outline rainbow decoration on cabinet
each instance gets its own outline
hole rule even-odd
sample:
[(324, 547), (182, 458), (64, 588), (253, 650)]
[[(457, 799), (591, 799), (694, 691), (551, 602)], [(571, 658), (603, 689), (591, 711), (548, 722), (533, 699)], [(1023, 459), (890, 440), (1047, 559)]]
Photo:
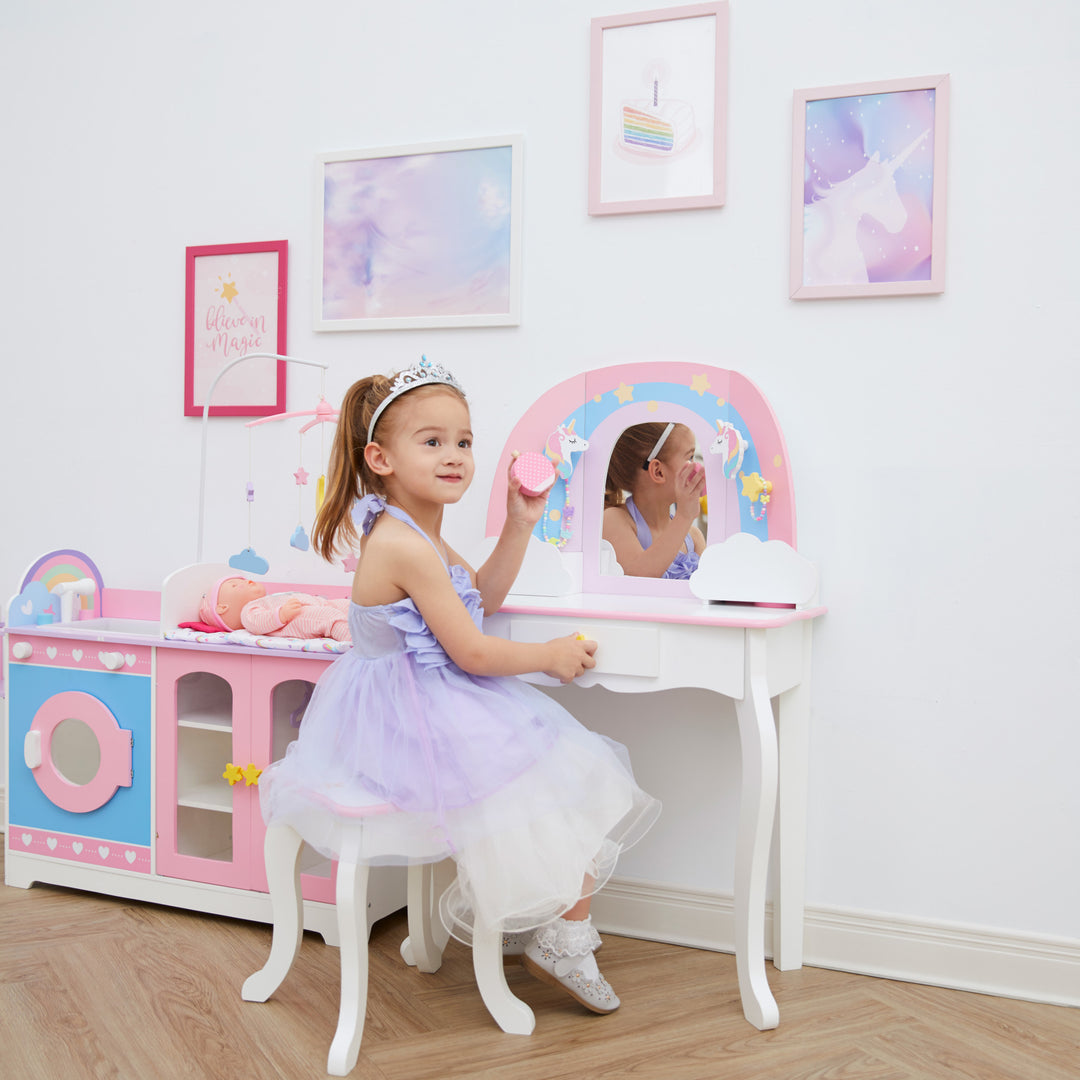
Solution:
[(11, 605), (8, 614), (8, 621), (11, 626), (28, 625), (60, 619), (60, 600), (50, 592), (58, 584), (92, 578), (97, 586), (90, 594), (73, 597), (77, 605), (75, 618), (93, 618), (101, 616), (101, 598), (104, 587), (102, 577), (96, 565), (82, 553), (72, 549), (58, 549), (43, 556), (34, 562), (23, 576), (19, 594)]

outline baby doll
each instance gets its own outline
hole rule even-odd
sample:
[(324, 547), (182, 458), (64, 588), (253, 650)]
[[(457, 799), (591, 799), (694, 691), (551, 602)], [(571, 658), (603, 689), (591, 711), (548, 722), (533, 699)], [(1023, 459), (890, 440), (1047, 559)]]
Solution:
[(227, 630), (243, 628), (256, 635), (303, 638), (332, 638), (339, 641), (350, 641), (348, 622), (348, 598), (332, 599), (300, 593), (280, 593), (267, 595), (265, 586), (258, 582), (238, 576), (231, 576), (220, 579), (201, 600), (200, 617), (203, 622)]

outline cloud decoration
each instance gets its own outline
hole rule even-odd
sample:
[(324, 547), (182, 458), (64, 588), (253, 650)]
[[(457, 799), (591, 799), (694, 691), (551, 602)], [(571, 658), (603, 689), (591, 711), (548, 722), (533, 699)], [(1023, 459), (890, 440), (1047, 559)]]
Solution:
[(816, 566), (783, 541), (777, 540), (762, 541), (750, 533), (740, 532), (721, 543), (708, 546), (701, 556), (698, 568), (689, 578), (689, 586), (694, 595), (707, 600), (752, 603), (805, 604), (813, 598), (817, 589), (818, 575)]
[(41, 581), (33, 581), (11, 601), (7, 620), (10, 626), (31, 625), (36, 624), (38, 616), (51, 612), (59, 621), (60, 607), (58, 598), (52, 595)]
[[(562, 553), (552, 544), (541, 540), (535, 536), (530, 536), (521, 567), (510, 591), (514, 594), (538, 596), (565, 596), (575, 591), (573, 577), (566, 567)], [(497, 537), (487, 537), (470, 559), (476, 567), (483, 564), (497, 543)]]
[(247, 547), (237, 554), (230, 557), (227, 564), (233, 568), (259, 574), (265, 574), (269, 569), (269, 564), (267, 560), (257, 555), (252, 547)]

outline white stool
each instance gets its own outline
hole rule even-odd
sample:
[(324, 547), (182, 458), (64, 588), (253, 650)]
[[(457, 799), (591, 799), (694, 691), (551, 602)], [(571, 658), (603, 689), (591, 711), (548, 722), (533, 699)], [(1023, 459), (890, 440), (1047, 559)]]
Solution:
[[(329, 1052), (327, 1068), (330, 1075), (345, 1076), (353, 1069), (358, 1058), (366, 1010), (368, 969), (366, 909), (369, 867), (343, 853), (338, 865), (336, 889), (337, 918), (340, 937), (341, 993), (338, 1024)], [(265, 858), (273, 918), (272, 946), (266, 965), (243, 983), (242, 999), (255, 1002), (266, 1001), (282, 983), (299, 952), (303, 929), (299, 860), (302, 838), (291, 826), (268, 827), (265, 842)], [(438, 864), (421, 864), (408, 867), (408, 935), (401, 947), (402, 958), (422, 972), (437, 972), (448, 936), (434, 915), (441, 891), (452, 877), (453, 862)], [(529, 1035), (536, 1023), (531, 1009), (511, 993), (503, 973), (501, 929), (476, 926), (473, 935), (473, 965), (479, 991), (490, 1014), (505, 1033)]]

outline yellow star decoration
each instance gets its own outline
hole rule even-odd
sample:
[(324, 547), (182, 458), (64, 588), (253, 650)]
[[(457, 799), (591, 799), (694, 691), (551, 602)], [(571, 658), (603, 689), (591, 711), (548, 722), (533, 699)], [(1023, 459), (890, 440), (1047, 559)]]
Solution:
[(772, 483), (766, 480), (757, 472), (747, 474), (739, 472), (739, 477), (742, 481), (742, 495), (748, 497), (751, 502), (757, 502), (760, 497), (766, 503), (772, 490)]
[(243, 772), (238, 765), (228, 762), (222, 776), (222, 777), (228, 781), (231, 786), (239, 782), (243, 777)]
[(259, 777), (263, 770), (256, 767), (252, 762), (242, 770), (242, 774), (245, 781), (245, 786), (257, 786)]
[(633, 387), (628, 385), (621, 381), (619, 387), (612, 392), (621, 406), (629, 401), (633, 401)]
[(230, 280), (228, 281), (223, 281), (220, 295), (231, 304), (232, 299), (238, 294), (238, 290), (235, 285), (234, 281)]
[(706, 373), (692, 376), (690, 387), (691, 390), (701, 396), (703, 396), (705, 391), (711, 388), (710, 387)]

